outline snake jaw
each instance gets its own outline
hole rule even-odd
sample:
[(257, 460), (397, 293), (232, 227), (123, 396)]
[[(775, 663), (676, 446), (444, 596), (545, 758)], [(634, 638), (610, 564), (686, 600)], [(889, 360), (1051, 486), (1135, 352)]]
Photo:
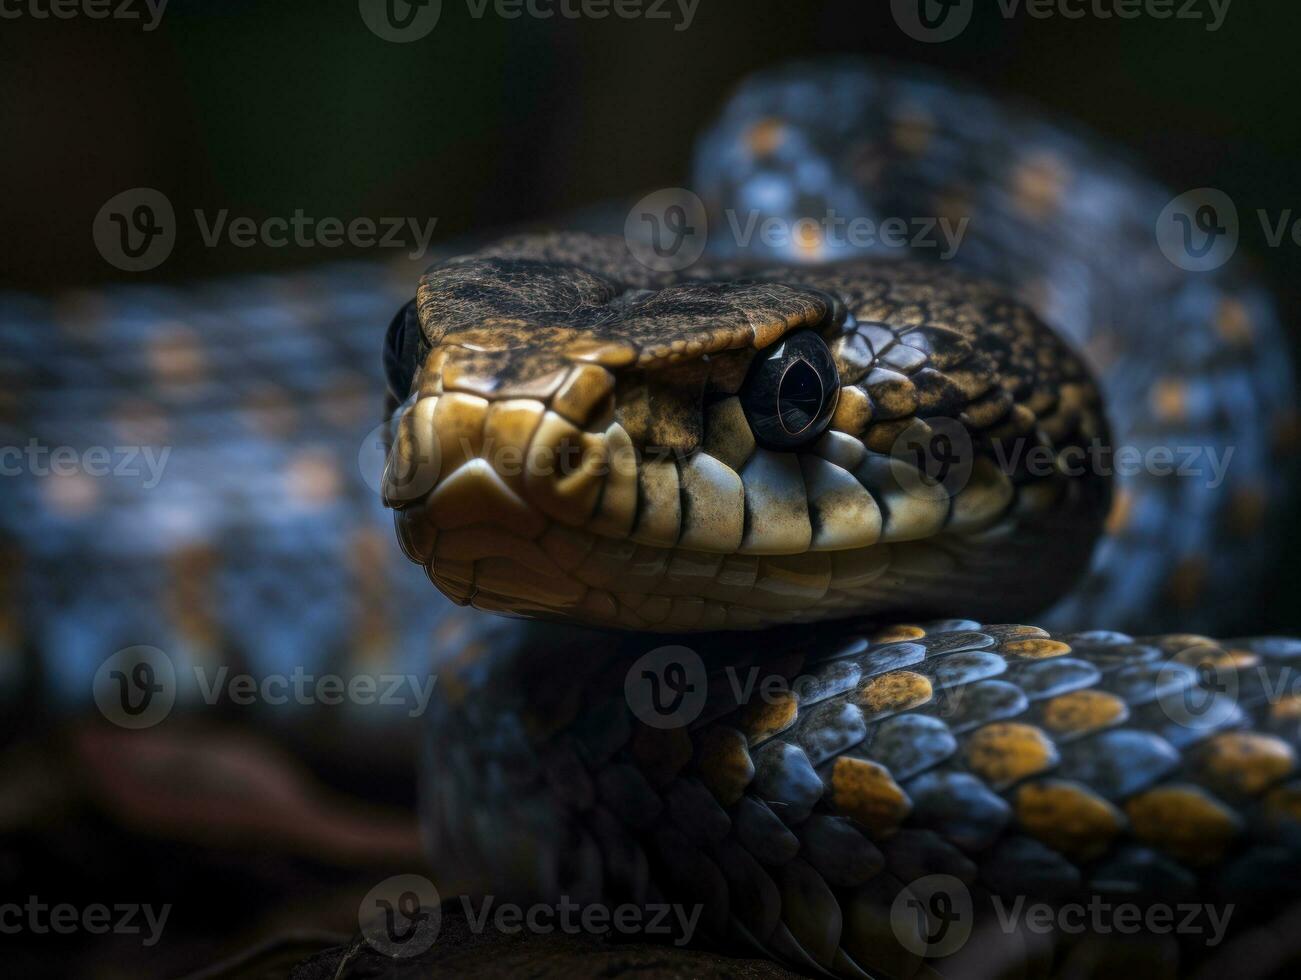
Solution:
[[(946, 614), (958, 607), (985, 617), (1006, 617), (1039, 609), (1070, 585), (1087, 560), (1105, 505), (1105, 483), (1090, 475), (1028, 474), (1017, 460), (1027, 445), (1062, 446), (1103, 431), (1091, 384), (1068, 352), (1031, 316), (985, 288), (898, 264), (780, 272), (782, 283), (754, 279), (619, 290), (622, 279), (589, 255), (580, 269), (552, 253), (601, 250), (592, 241), (543, 238), (501, 246), (512, 258), (472, 256), (426, 275), (417, 298), (426, 348), (398, 422), (383, 489), (405, 551), (449, 598), (494, 611), (642, 630), (749, 628), (847, 615), (903, 612)], [(824, 337), (839, 381), (826, 432), (786, 451), (756, 441), (742, 396), (756, 354), (792, 331), (810, 329)], [(921, 457), (944, 439), (965, 443), (965, 465), (958, 483), (935, 480)], [(1022, 571), (1049, 539), (1066, 558), (1036, 577)], [(1036, 379), (1043, 363), (1061, 363), (1064, 376)], [(561, 302), (581, 304), (559, 315), (544, 311)]]

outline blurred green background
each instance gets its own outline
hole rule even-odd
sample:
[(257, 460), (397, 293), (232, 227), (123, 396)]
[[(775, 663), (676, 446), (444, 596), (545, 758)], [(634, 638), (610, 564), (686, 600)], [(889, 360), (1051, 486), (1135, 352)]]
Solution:
[[(1211, 184), (1230, 193), (1244, 216), (1244, 245), (1270, 267), (1278, 284), (1291, 282), (1301, 248), (1267, 249), (1254, 210), (1301, 209), (1301, 117), (1291, 110), (1301, 82), (1301, 4), (1236, 1), (1215, 34), (1199, 21), (1002, 17), (1000, 3), (978, 2), (974, 22), (958, 40), (936, 46), (911, 41), (894, 24), (887, 0), (701, 0), (686, 31), (673, 20), (473, 18), (466, 0), (443, 0), (440, 20), (430, 35), (411, 44), (386, 43), (364, 26), (356, 0), (171, 0), (156, 31), (130, 20), (0, 19), (0, 284), (41, 290), (124, 277), (94, 250), (89, 227), (101, 204), (124, 188), (149, 185), (165, 192), (181, 216), (196, 208), (262, 218), (303, 209), (308, 215), (437, 217), (440, 239), (685, 179), (692, 141), (741, 75), (781, 59), (852, 50), (930, 63), (1083, 122), (1126, 146), (1176, 190)], [(172, 279), (309, 264), (344, 254), (342, 249), (204, 247), (192, 221), (181, 221), (176, 253), (147, 279)]]

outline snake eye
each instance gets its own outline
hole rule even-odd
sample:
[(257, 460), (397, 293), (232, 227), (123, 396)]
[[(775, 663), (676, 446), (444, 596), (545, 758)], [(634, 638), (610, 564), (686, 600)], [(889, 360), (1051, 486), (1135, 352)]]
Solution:
[(758, 354), (752, 363), (741, 391), (742, 405), (757, 441), (768, 448), (783, 450), (793, 449), (815, 438), (825, 430), (835, 409), (839, 391), (839, 377), (831, 354), (822, 338), (812, 330), (802, 330), (787, 336)]
[(400, 309), (391, 322), (386, 335), (383, 356), (383, 365), (389, 390), (400, 404), (409, 396), (417, 364), (420, 333), (415, 301), (413, 300)]

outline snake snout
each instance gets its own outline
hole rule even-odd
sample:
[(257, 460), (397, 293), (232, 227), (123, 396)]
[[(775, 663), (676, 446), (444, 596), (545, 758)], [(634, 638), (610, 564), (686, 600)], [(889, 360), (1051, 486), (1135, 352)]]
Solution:
[[(1034, 316), (985, 286), (899, 263), (780, 273), (780, 281), (755, 278), (628, 287), (637, 270), (617, 267), (616, 247), (605, 240), (539, 239), (502, 246), (515, 256), (460, 259), (425, 276), (417, 300), (421, 358), (400, 413), (383, 489), (404, 549), (453, 600), (490, 610), (641, 630), (748, 628), (858, 614), (974, 614), (993, 619), (1030, 614), (1063, 592), (1087, 563), (1105, 508), (1106, 480), (1067, 474), (1056, 462), (1058, 450), (1106, 435), (1093, 386), (1073, 356)], [(1033, 473), (1023, 462), (1032, 448), (1047, 453), (1047, 470)], [(1035, 557), (1050, 544), (1061, 558), (1048, 567)], [(569, 265), (552, 252), (582, 253), (585, 266)]]
[(384, 494), (395, 515), (400, 540), (408, 557), (426, 566), (434, 583), (453, 600), (505, 611), (560, 614), (580, 601), (584, 591), (541, 545), (564, 534), (566, 527), (588, 522), (603, 489), (611, 499), (636, 487), (635, 465), (626, 477), (627, 466), (616, 433), (583, 430), (539, 399), (517, 398), (493, 401), (464, 392), (445, 392), (433, 396), (414, 395), (403, 413), (386, 468)]

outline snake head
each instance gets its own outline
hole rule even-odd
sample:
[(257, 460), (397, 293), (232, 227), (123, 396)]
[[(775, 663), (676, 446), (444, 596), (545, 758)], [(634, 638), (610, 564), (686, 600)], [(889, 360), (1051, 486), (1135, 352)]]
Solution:
[(822, 268), (742, 269), (700, 266), (679, 274), (653, 273), (632, 259), (622, 241), (576, 234), (515, 238), (431, 269), (389, 332), (385, 364), (398, 408), (383, 488), (403, 549), (452, 600), (499, 612), (642, 630), (732, 629), (854, 615), (954, 613), (1001, 619), (1030, 614), (1063, 593), (1085, 567), (1106, 511), (1110, 486), (1097, 461), (1108, 439), (1095, 388), (1080, 360), (1033, 313), (990, 287), (930, 266), (861, 261)]

